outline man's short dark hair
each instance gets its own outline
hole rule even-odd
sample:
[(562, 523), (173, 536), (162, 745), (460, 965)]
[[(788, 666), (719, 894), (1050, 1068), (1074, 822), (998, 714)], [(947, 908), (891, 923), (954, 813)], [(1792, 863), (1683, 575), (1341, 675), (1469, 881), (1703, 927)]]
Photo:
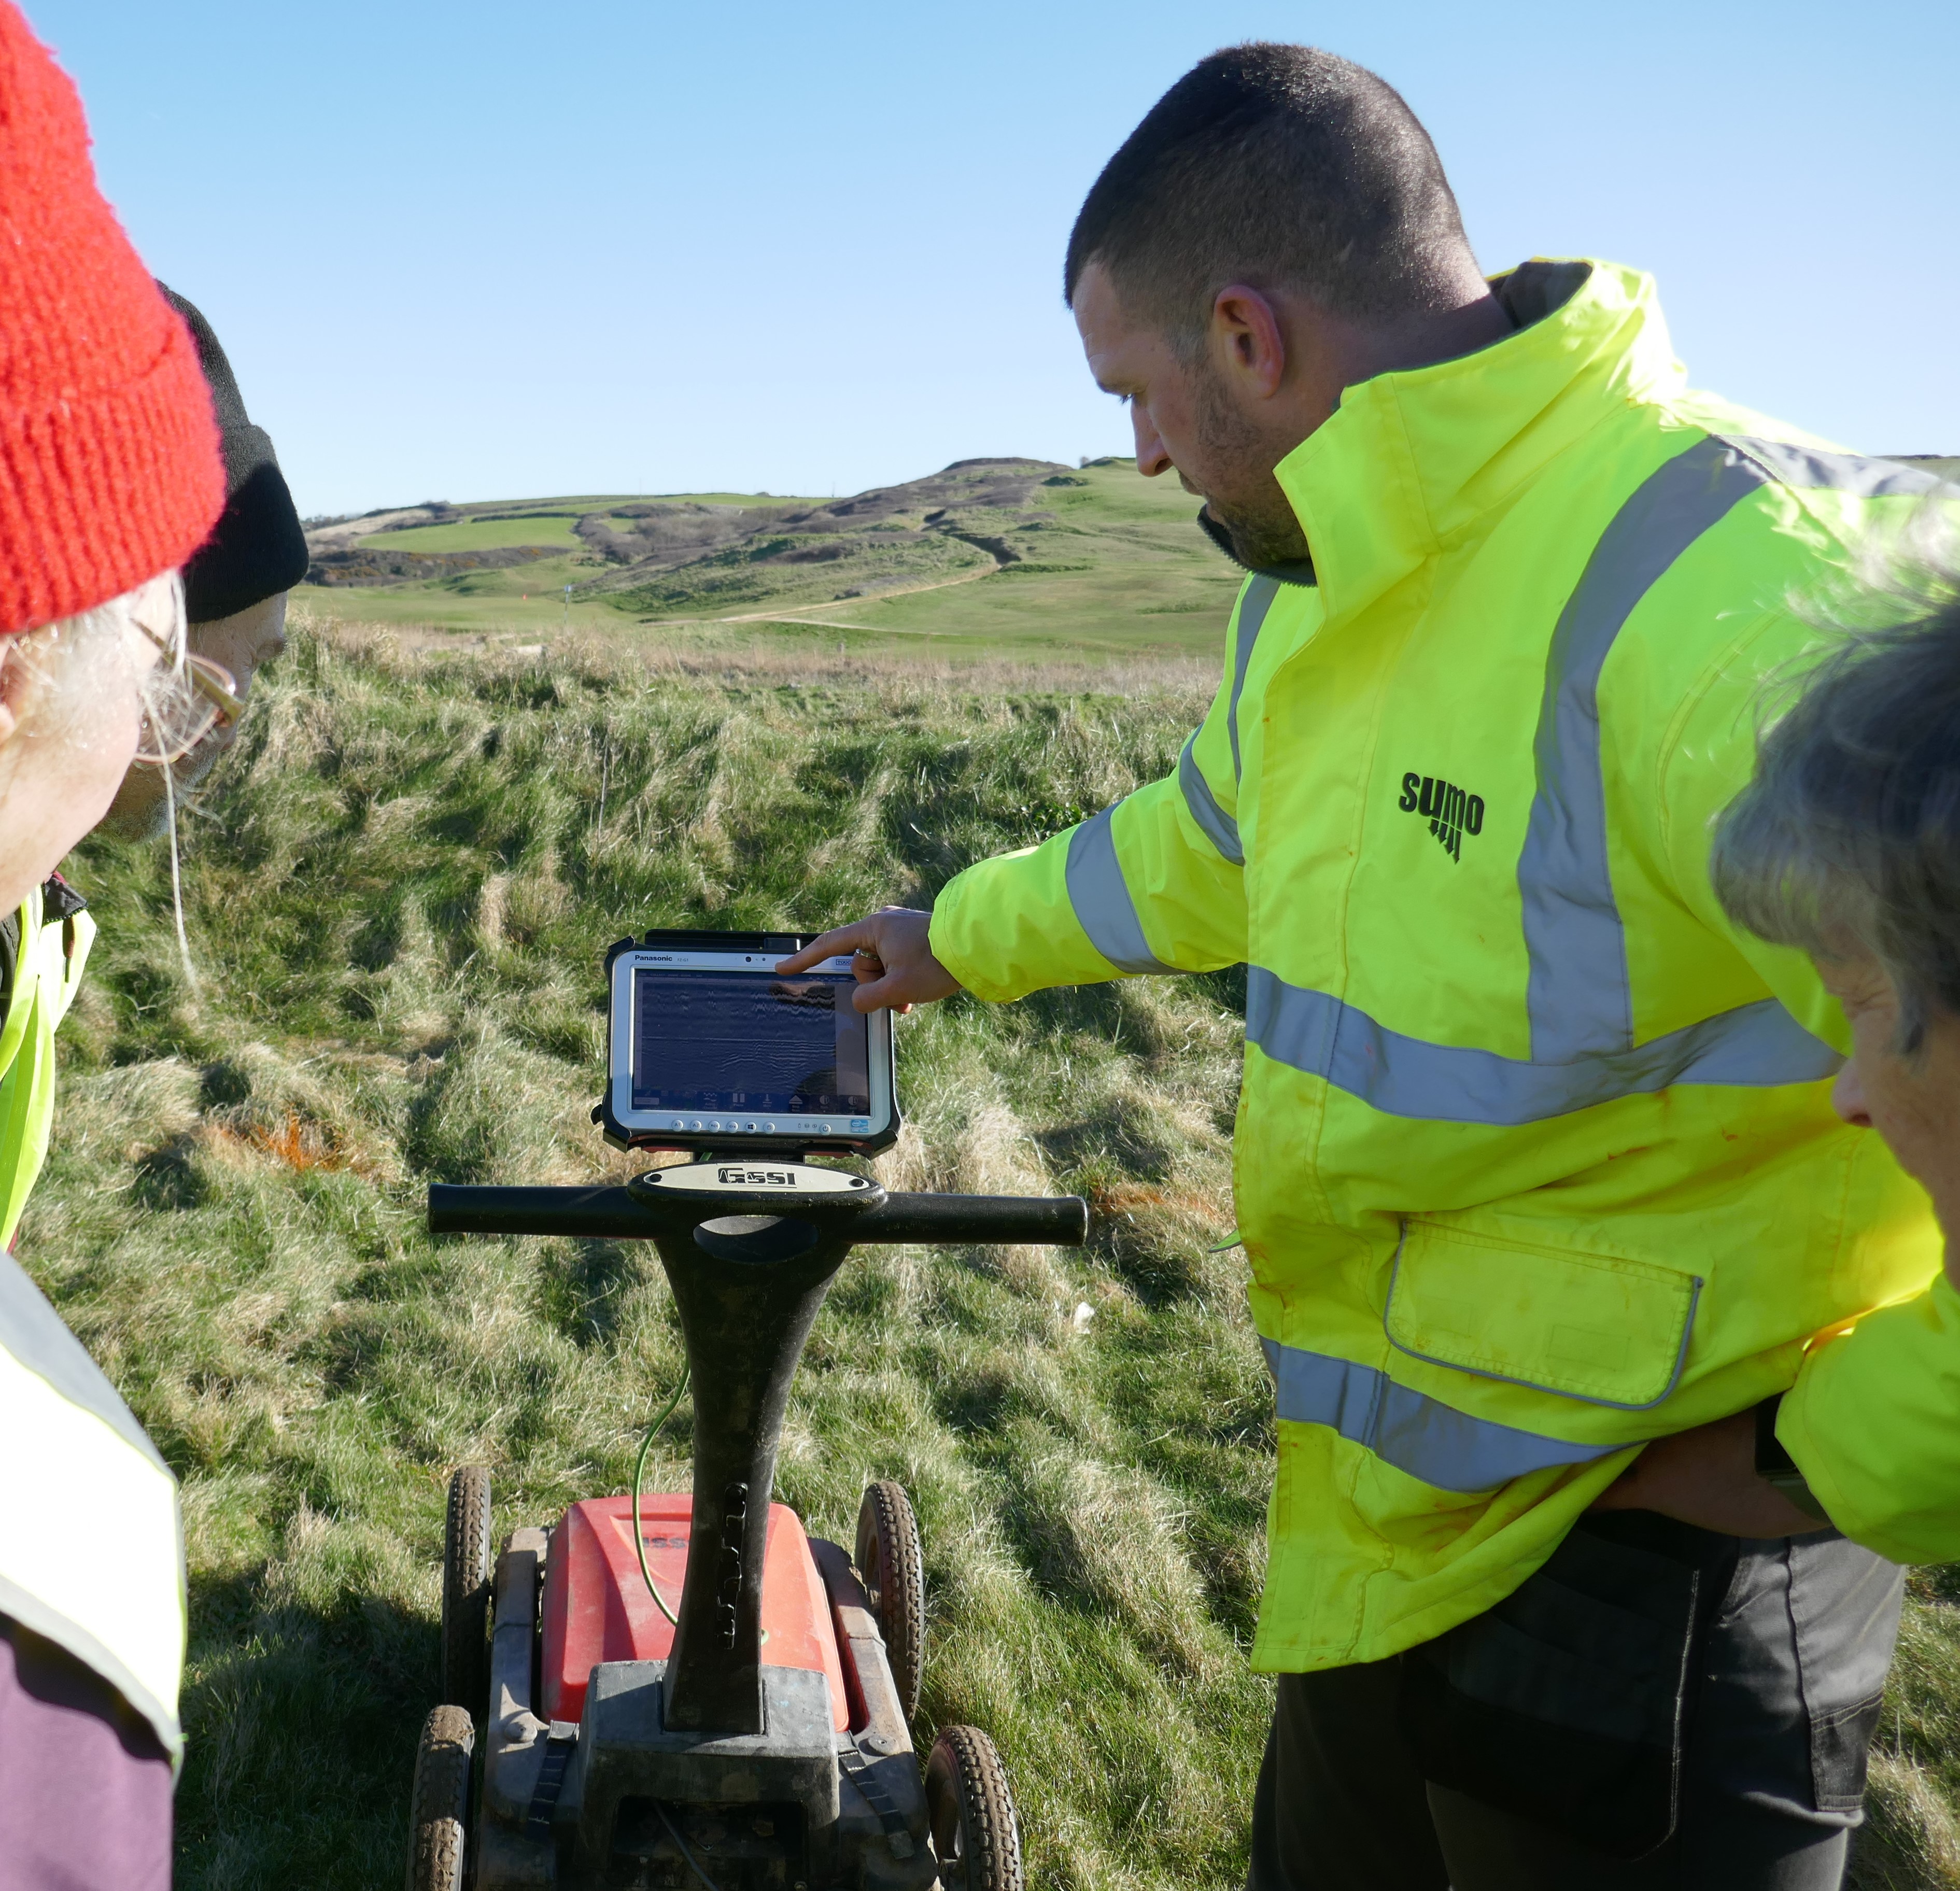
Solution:
[(1106, 167), (1087, 196), (1071, 236), (1065, 267), (1064, 297), (1072, 305), (1083, 270), (1093, 260), (1108, 270), (1126, 309), (1190, 348), (1206, 330), (1216, 294), (1230, 282), (1293, 291), (1348, 319), (1376, 321), (1437, 307), (1461, 282), (1469, 253), (1456, 203), (1430, 138), (1399, 94), (1374, 74), (1322, 50), (1294, 45), (1253, 43), (1218, 51), (1199, 62), (1158, 101)]

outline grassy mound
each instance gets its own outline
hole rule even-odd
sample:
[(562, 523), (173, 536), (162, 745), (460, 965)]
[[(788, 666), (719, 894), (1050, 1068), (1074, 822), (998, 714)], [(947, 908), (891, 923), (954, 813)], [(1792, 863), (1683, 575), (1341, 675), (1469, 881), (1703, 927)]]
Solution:
[[(103, 926), (90, 979), (68, 1027), (56, 1152), (22, 1233), (21, 1256), (121, 1386), (183, 1479), (193, 1611), (178, 1882), (189, 1891), (396, 1883), (413, 1741), (434, 1690), (444, 1482), (460, 1462), (492, 1466), (500, 1532), (625, 1485), (640, 1427), (679, 1372), (673, 1310), (656, 1260), (628, 1243), (431, 1240), (420, 1226), (429, 1180), (563, 1181), (622, 1171), (587, 1119), (600, 1078), (600, 951), (618, 934), (653, 923), (812, 926), (882, 899), (923, 899), (969, 859), (1036, 839), (1169, 768), (1211, 689), (1205, 670), (880, 672), (778, 651), (741, 670), (661, 668), (616, 640), (540, 664), (424, 652), (330, 627), (301, 633), (185, 832), (186, 915), (202, 988), (190, 989), (176, 960), (161, 848), (94, 843), (75, 869)], [(918, 1505), (928, 1555), (931, 1644), (921, 1728), (968, 1718), (993, 1730), (1013, 1772), (1037, 1885), (1227, 1888), (1242, 1880), (1246, 1816), (1271, 1693), (1244, 1663), (1260, 1581), (1272, 1411), (1235, 1252), (1223, 1253), (1242, 990), (1224, 977), (1133, 981), (991, 1009), (961, 998), (901, 1024), (902, 1086), (912, 1122), (878, 1170), (896, 1186), (1088, 1192), (1100, 1211), (1087, 1251), (871, 1250), (846, 1266), (821, 1317), (790, 1409), (780, 1488), (818, 1532), (848, 1540), (865, 1481), (897, 1476)], [(1959, 1883), (1950, 1794), (1960, 1784), (1957, 1611), (1929, 1591), (1914, 1613), (1877, 1775), (1887, 1842), (1863, 1881), (1904, 1887)], [(658, 1442), (658, 1482), (685, 1484), (686, 1407)]]
[(1132, 460), (1111, 459), (1076, 470), (1032, 460), (966, 460), (921, 479), (829, 501), (724, 494), (428, 505), (318, 524), (308, 535), (317, 562), (301, 601), (324, 612), (415, 627), (423, 636), (458, 632), (501, 638), (578, 630), (621, 637), (641, 624), (783, 635), (820, 630), (895, 654), (924, 644), (943, 655), (1071, 654), (1158, 650), (1212, 655), (1241, 576), (1195, 524), (1196, 501), (1172, 480), (1141, 478)]

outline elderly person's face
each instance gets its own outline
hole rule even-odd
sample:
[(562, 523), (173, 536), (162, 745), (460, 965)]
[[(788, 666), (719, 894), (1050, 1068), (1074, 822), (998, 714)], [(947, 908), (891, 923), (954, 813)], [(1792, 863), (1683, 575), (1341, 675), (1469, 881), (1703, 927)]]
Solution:
[(167, 578), (145, 586), (134, 595), (129, 619), (113, 629), (90, 633), (88, 644), (65, 652), (37, 635), (0, 638), (0, 912), (17, 907), (101, 819), (136, 752), (142, 719), (143, 683), (158, 667), (162, 652), (138, 625), (147, 624), (167, 642), (173, 630), (174, 594)]
[[(279, 593), (228, 617), (189, 625), (186, 647), (193, 653), (207, 658), (231, 673), (238, 698), (247, 698), (256, 670), (277, 657), (285, 648), (286, 593)], [(105, 823), (110, 831), (130, 838), (157, 832), (164, 818), (166, 798), (161, 768), (132, 767), (115, 796)], [(221, 720), (189, 754), (173, 766), (176, 791), (180, 794), (200, 782), (236, 737), (236, 725)]]
[(1851, 1027), (1854, 1048), (1832, 1088), (1834, 1108), (1846, 1123), (1877, 1130), (1906, 1170), (1927, 1189), (1942, 1227), (1951, 1240), (1960, 1237), (1960, 1015), (1934, 1011), (1920, 1049), (1909, 1055), (1898, 1049), (1898, 998), (1892, 979), (1879, 962), (1860, 948), (1847, 945), (1841, 956), (1815, 960), (1822, 979), (1840, 1001)]

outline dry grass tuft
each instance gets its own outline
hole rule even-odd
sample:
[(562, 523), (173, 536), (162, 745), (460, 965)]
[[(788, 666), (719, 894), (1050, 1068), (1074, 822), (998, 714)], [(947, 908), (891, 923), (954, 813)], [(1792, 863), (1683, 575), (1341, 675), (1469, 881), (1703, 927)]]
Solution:
[(1927, 1775), (1905, 1757), (1881, 1749), (1873, 1756), (1868, 1800), (1868, 1826), (1858, 1842), (1857, 1883), (1870, 1891), (1926, 1891), (1960, 1883), (1960, 1822)]

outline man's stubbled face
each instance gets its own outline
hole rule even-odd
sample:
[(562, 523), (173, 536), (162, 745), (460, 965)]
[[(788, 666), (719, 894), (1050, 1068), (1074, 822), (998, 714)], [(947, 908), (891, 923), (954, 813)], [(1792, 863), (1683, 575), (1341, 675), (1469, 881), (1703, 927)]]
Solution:
[[(1197, 419), (1196, 457), (1210, 475), (1204, 512), (1230, 541), (1233, 556), (1240, 564), (1255, 570), (1303, 563), (1309, 559), (1308, 544), (1297, 517), (1274, 476), (1271, 447), (1230, 402), (1226, 389), (1209, 364), (1200, 358), (1188, 370), (1196, 384), (1194, 403)], [(1186, 490), (1201, 490), (1186, 479)]]
[(1274, 476), (1274, 467), (1297, 441), (1270, 439), (1234, 402), (1231, 388), (1202, 347), (1188, 355), (1157, 329), (1130, 319), (1106, 271), (1094, 263), (1084, 269), (1077, 286), (1074, 312), (1089, 364), (1099, 385), (1125, 400), (1133, 422), (1138, 471), (1150, 478), (1175, 470), (1185, 490), (1205, 500), (1204, 513), (1227, 535), (1233, 556), (1254, 568), (1293, 564), (1309, 556), (1304, 533)]

